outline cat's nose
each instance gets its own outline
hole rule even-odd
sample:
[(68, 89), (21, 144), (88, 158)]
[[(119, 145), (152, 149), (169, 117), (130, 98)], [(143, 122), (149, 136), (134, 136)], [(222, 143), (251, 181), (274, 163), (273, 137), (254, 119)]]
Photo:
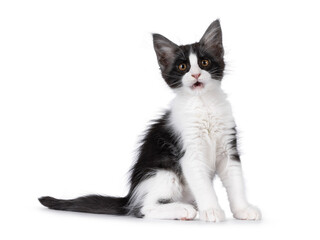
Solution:
[(191, 76), (195, 78), (197, 81), (198, 79), (199, 78), (201, 74), (200, 73), (198, 74), (191, 74)]

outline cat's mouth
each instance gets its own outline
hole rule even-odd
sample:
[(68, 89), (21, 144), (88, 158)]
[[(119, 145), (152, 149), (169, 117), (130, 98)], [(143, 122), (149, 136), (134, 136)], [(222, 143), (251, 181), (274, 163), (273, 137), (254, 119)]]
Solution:
[(197, 81), (197, 82), (193, 84), (191, 88), (194, 89), (200, 89), (204, 87), (204, 84), (201, 82)]

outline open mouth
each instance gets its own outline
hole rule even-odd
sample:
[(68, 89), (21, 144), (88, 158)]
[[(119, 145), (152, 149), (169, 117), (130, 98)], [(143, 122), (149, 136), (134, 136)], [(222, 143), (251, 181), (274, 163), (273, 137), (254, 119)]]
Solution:
[(192, 85), (192, 89), (200, 89), (204, 87), (204, 84), (201, 82), (198, 81)]

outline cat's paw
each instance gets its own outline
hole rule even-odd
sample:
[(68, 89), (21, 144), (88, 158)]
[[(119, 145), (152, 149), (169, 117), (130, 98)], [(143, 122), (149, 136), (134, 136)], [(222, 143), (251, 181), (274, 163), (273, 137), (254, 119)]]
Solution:
[(221, 222), (225, 220), (225, 215), (224, 211), (220, 208), (212, 208), (210, 209), (199, 211), (199, 215), (200, 219), (201, 220), (209, 222)]
[(184, 212), (179, 219), (182, 220), (191, 220), (195, 218), (197, 213), (197, 211), (193, 206), (186, 204), (184, 204), (183, 207)]
[(260, 211), (257, 207), (250, 205), (249, 206), (243, 209), (240, 209), (233, 212), (233, 213), (234, 218), (241, 220), (261, 220), (261, 218), (262, 216)]

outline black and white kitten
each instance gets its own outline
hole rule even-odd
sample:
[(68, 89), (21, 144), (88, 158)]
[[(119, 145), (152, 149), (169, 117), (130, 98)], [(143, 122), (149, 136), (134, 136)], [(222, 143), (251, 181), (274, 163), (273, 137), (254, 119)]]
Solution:
[(159, 34), (153, 34), (154, 47), (163, 78), (176, 95), (171, 104), (171, 108), (159, 119), (153, 122), (147, 131), (141, 143), (137, 160), (131, 170), (130, 189), (128, 195), (121, 198), (96, 195), (91, 195), (69, 200), (60, 200), (50, 197), (43, 197), (39, 199), (42, 204), (52, 209), (93, 213), (120, 215), (133, 215), (139, 217), (159, 219), (176, 219), (187, 220), (195, 218), (198, 209), (200, 220), (216, 222), (225, 220), (225, 215), (219, 204), (213, 185), (213, 180), (215, 173), (219, 176), (227, 191), (233, 216), (238, 219), (257, 220), (261, 219), (261, 213), (257, 208), (249, 204), (245, 195), (240, 159), (237, 149), (237, 142), (235, 124), (231, 108), (225, 94), (220, 87), (225, 65), (220, 23), (217, 19), (209, 27), (199, 42), (189, 45), (179, 46)]

